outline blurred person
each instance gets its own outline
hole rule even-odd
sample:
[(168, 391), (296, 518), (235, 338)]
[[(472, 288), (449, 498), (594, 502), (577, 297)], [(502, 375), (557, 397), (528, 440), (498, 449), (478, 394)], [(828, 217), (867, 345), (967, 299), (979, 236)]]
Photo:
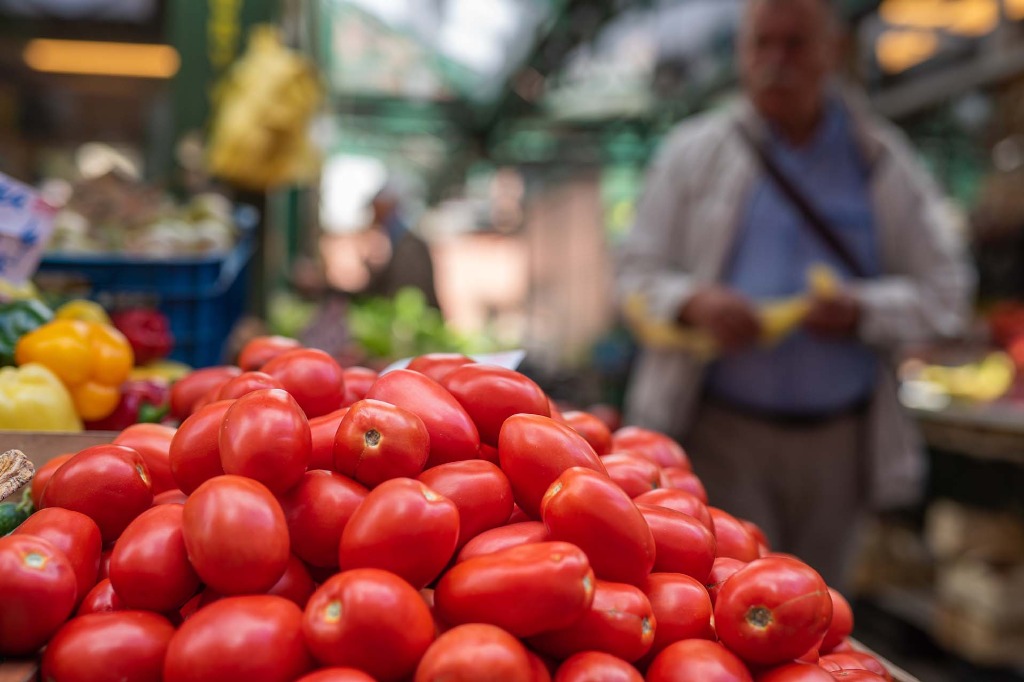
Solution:
[[(925, 463), (915, 429), (898, 403), (893, 363), (896, 350), (907, 342), (956, 336), (966, 328), (974, 278), (932, 178), (920, 167), (907, 140), (893, 126), (870, 113), (857, 93), (838, 82), (839, 22), (826, 0), (747, 0), (736, 44), (742, 94), (730, 107), (682, 123), (666, 138), (650, 170), (634, 225), (619, 254), (617, 286), (621, 298), (641, 295), (652, 318), (710, 335), (720, 352), (710, 363), (678, 349), (642, 347), (627, 390), (625, 421), (669, 433), (686, 447), (714, 505), (759, 524), (775, 550), (796, 553), (817, 569), (829, 583), (843, 589), (854, 554), (858, 525), (867, 510), (911, 505), (920, 493)], [(806, 271), (816, 264), (828, 265), (842, 282), (838, 293), (815, 296), (800, 328), (775, 346), (762, 345), (758, 303), (804, 292)]]

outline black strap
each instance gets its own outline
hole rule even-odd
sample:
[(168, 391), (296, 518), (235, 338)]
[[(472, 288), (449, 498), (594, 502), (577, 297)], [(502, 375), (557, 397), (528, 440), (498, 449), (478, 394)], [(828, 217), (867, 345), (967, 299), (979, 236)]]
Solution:
[(867, 278), (868, 274), (843, 240), (839, 237), (826, 219), (778, 166), (765, 149), (742, 125), (736, 125), (737, 129), (743, 139), (759, 159), (761, 165), (791, 204), (797, 209), (804, 219), (801, 223), (808, 227), (839, 259), (856, 278)]

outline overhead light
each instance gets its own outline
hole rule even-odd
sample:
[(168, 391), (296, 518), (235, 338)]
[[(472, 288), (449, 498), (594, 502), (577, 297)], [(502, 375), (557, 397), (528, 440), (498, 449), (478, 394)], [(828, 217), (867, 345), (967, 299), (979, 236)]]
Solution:
[(902, 30), (889, 30), (880, 35), (876, 43), (876, 57), (879, 64), (884, 71), (891, 74), (899, 73), (925, 61), (936, 53), (938, 48), (938, 39), (934, 33), (926, 31)]
[[(879, 8), (879, 15), (890, 25), (906, 28), (925, 29), (942, 29), (955, 34), (971, 37), (980, 37), (992, 32), (999, 23), (1000, 13), (999, 3), (995, 0), (885, 0)], [(1009, 3), (1020, 5), (1018, 1)]]
[(32, 69), (43, 72), (71, 74), (144, 78), (169, 78), (176, 74), (180, 65), (179, 53), (170, 45), (41, 39), (34, 39), (29, 42), (23, 53), (24, 62)]

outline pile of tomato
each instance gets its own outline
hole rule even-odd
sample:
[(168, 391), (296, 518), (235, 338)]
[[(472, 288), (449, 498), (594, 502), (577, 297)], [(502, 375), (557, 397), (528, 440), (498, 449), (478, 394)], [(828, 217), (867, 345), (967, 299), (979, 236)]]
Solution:
[(635, 427), (612, 429), (582, 410), (562, 413), (536, 383), (518, 372), (451, 354), (421, 355), (406, 368), (379, 375), (365, 368), (341, 368), (330, 356), (283, 339), (261, 337), (244, 348), (238, 366), (203, 369), (175, 384), (172, 403), (181, 426), (135, 425), (114, 441), (56, 459), (38, 470), (31, 489), (39, 510), (0, 543), (0, 656), (41, 656), (42, 679), (57, 682), (109, 680), (182, 682), (501, 681), (795, 682), (892, 679), (877, 659), (851, 648), (852, 614), (846, 601), (798, 558), (771, 552), (759, 528), (711, 505), (682, 448), (662, 434)]

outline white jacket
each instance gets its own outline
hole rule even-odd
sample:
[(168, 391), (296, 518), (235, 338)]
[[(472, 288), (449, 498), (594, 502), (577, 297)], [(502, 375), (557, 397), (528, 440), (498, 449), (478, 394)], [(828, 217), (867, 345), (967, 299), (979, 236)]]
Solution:
[[(962, 333), (969, 322), (975, 277), (935, 182), (918, 163), (905, 137), (892, 125), (869, 113), (865, 106), (846, 95), (854, 132), (871, 172), (870, 195), (874, 209), (883, 276), (852, 285), (863, 309), (858, 334), (865, 343), (878, 348), (885, 359), (869, 413), (864, 483), (869, 502), (876, 508), (910, 504), (919, 496), (925, 473), (925, 461), (915, 427), (898, 403), (892, 361), (895, 351), (905, 343), (954, 336)], [(638, 205), (635, 224), (618, 254), (617, 291), (622, 300), (633, 294), (643, 294), (651, 316), (671, 322), (696, 286), (720, 280), (751, 188), (760, 171), (757, 160), (735, 130), (737, 122), (756, 134), (763, 134), (765, 124), (745, 100), (726, 109), (686, 121), (669, 134), (650, 169), (644, 195)], [(637, 361), (626, 396), (626, 421), (684, 438), (701, 390), (704, 366), (699, 360), (679, 351), (644, 348)]]

